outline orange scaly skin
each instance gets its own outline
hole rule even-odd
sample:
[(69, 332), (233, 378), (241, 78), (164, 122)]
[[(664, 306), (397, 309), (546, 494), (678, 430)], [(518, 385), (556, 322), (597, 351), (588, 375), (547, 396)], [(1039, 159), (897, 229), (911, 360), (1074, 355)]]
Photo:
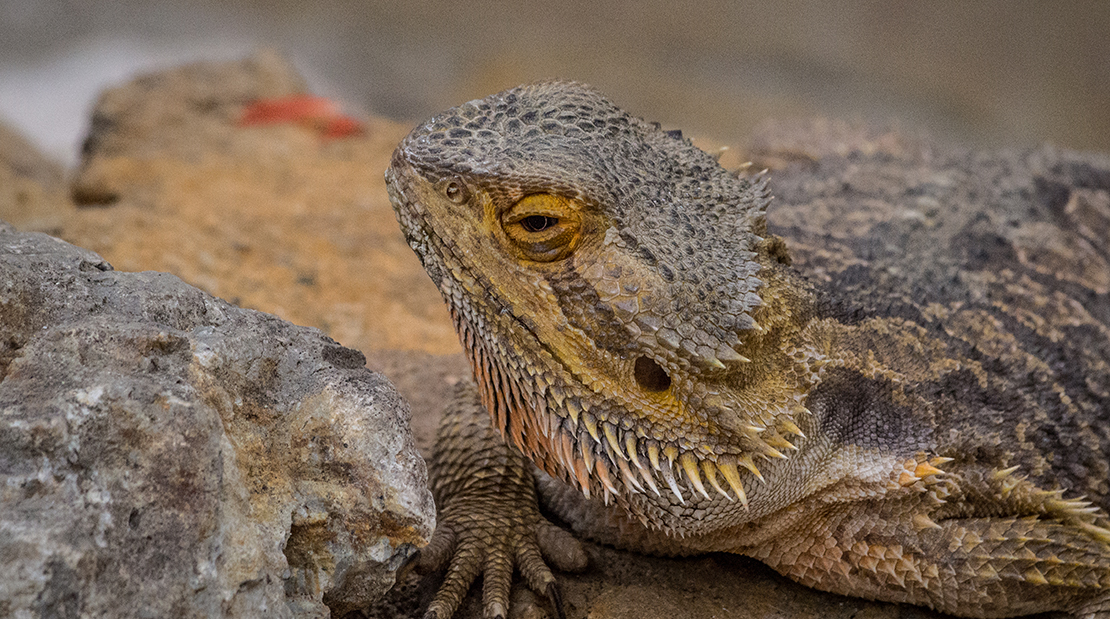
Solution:
[[(929, 224), (871, 209), (877, 224), (838, 235), (840, 221), (818, 226), (803, 212), (778, 237), (767, 232), (768, 180), (731, 174), (680, 135), (628, 115), (590, 88), (569, 82), (542, 82), (455, 107), (418, 127), (398, 146), (386, 179), (405, 236), (443, 293), (476, 376), (440, 432), (433, 472), (441, 525), (423, 563), (429, 568), (452, 565), (428, 615), (450, 617), (475, 576), (483, 573), (486, 616), (504, 616), (514, 564), (537, 592), (557, 597), (541, 555), (561, 569), (581, 567), (582, 550), (539, 515), (528, 459), (537, 466), (549, 506), (581, 535), (626, 548), (666, 554), (725, 551), (747, 554), (807, 586), (854, 596), (916, 604), (967, 617), (1006, 617), (1052, 610), (1110, 618), (1110, 483), (1110, 276), (1100, 270), (1110, 218), (1097, 192), (1110, 188), (1110, 164), (1039, 154), (976, 164), (1006, 180), (982, 189), (972, 177), (911, 188), (937, 205)], [(839, 199), (854, 189), (841, 185), (787, 187), (787, 192)], [(1061, 204), (1050, 183), (1093, 186), (1081, 202)], [(960, 157), (933, 165), (958, 174)]]

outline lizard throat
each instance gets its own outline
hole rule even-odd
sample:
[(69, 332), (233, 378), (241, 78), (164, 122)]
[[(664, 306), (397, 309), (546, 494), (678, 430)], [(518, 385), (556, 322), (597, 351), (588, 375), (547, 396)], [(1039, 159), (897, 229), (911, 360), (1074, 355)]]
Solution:
[[(545, 472), (579, 489), (586, 498), (599, 497), (607, 504), (616, 499), (626, 503), (632, 494), (653, 494), (655, 503), (686, 505), (688, 501), (698, 504), (724, 500), (730, 502), (739, 500), (747, 509), (748, 501), (745, 485), (764, 480), (753, 457), (785, 458), (784, 453), (769, 446), (759, 453), (719, 454), (696, 452), (675, 444), (650, 438), (633, 428), (623, 428), (607, 420), (599, 419), (586, 408), (579, 397), (544, 379), (529, 376), (511, 360), (516, 358), (490, 349), (491, 344), (465, 315), (466, 310), (449, 303), (453, 322), (473, 371), (482, 402), (499, 432)], [(674, 528), (663, 520), (640, 515), (643, 524), (659, 529)]]

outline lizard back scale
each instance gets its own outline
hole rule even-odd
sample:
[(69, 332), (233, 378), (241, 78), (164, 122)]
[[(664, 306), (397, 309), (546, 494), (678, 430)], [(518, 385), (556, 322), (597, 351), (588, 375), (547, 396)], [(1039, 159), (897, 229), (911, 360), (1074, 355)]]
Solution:
[[(754, 556), (798, 582), (837, 593), (924, 605), (964, 616), (1013, 616), (1052, 609), (1105, 617), (1110, 576), (1110, 531), (1107, 518), (1110, 393), (1109, 304), (1096, 271), (1049, 268), (1014, 253), (968, 251), (968, 245), (1020, 217), (1038, 217), (1018, 198), (931, 228), (921, 227), (893, 240), (919, 254), (864, 247), (870, 261), (857, 258), (863, 239), (846, 239), (810, 272), (793, 269), (789, 244), (767, 231), (768, 180), (731, 173), (678, 133), (631, 116), (588, 87), (566, 81), (522, 86), (451, 109), (415, 129), (398, 147), (386, 177), (405, 236), (444, 295), (477, 379), (441, 431), (432, 478), (444, 533), (427, 551), (433, 562), (458, 561), (466, 577), (449, 578), (429, 614), (446, 617), (479, 571), (486, 573), (486, 615), (503, 614), (514, 560), (533, 588), (550, 590), (551, 577), (537, 557), (564, 564), (544, 542), (524, 535), (519, 549), (486, 550), (481, 538), (455, 548), (466, 526), (514, 512), (515, 505), (490, 506), (472, 480), (510, 478), (523, 496), (532, 479), (472, 424), (486, 411), (495, 431), (544, 472), (538, 483), (550, 506), (580, 534), (622, 547), (671, 554), (724, 550)], [(1082, 233), (1056, 226), (1040, 230), (1065, 247), (1083, 240)], [(466, 454), (480, 452), (487, 464), (496, 450), (497, 473), (489, 473)], [(1009, 247), (1035, 249), (1042, 240), (1014, 234)], [(816, 236), (802, 224), (796, 232), (806, 252)], [(523, 527), (549, 531), (541, 517), (529, 514)]]

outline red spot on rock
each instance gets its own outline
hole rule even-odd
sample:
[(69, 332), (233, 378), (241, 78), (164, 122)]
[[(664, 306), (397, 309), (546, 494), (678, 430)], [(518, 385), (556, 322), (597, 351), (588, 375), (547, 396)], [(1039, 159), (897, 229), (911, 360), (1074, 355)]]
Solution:
[(310, 95), (295, 95), (286, 97), (256, 100), (245, 108), (239, 122), (239, 126), (249, 126), (288, 123), (300, 124), (317, 132), (325, 139), (338, 139), (362, 133), (363, 125), (357, 120), (342, 113), (335, 102), (327, 98)]

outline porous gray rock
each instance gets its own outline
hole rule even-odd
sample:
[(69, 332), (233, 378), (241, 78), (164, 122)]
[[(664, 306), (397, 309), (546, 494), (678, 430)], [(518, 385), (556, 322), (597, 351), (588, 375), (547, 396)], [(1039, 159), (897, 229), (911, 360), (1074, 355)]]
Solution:
[(386, 380), (365, 368), (362, 353), (340, 346), (314, 329), (295, 326), (271, 315), (235, 307), (164, 273), (118, 273), (96, 254), (39, 233), (20, 233), (0, 222), (0, 542), (0, 617), (337, 617), (368, 604), (392, 586), (399, 566), (429, 537), (435, 522), (424, 465), (414, 449), (406, 406)]

